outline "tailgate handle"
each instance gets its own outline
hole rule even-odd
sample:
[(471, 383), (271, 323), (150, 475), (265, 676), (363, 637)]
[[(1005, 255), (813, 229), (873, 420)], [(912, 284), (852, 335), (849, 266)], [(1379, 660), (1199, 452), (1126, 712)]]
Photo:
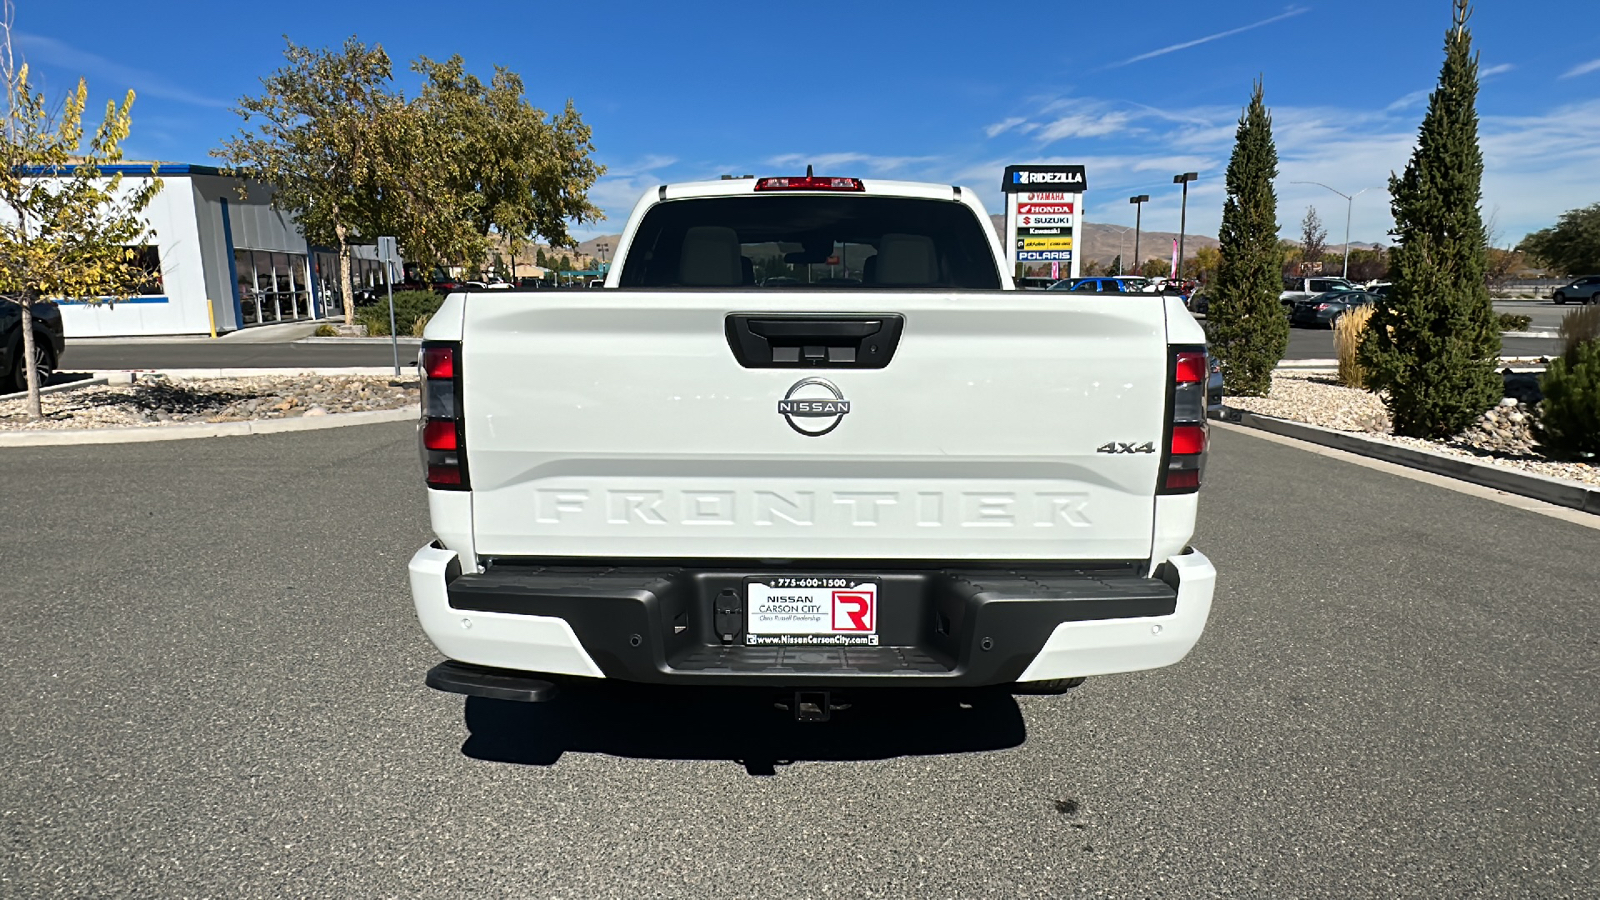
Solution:
[(745, 368), (882, 368), (888, 364), (898, 344), (903, 325), (901, 314), (864, 314), (860, 315), (812, 314), (734, 313), (727, 316), (725, 328), (730, 347), (739, 363)]

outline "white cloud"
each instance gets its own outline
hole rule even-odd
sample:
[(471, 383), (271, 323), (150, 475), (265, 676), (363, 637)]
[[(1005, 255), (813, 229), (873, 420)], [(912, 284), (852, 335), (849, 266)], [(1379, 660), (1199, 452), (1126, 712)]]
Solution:
[(764, 162), (776, 171), (789, 170), (798, 173), (807, 165), (812, 166), (818, 174), (847, 175), (853, 174), (848, 169), (858, 172), (863, 171), (875, 175), (902, 171), (938, 159), (930, 156), (882, 156), (856, 152), (838, 152), (821, 154), (806, 154), (792, 153), (769, 158)]
[(1600, 58), (1575, 66), (1560, 76), (1563, 79), (1581, 76), (1595, 71), (1600, 70)]
[(1398, 112), (1411, 107), (1428, 98), (1433, 89), (1429, 88), (1414, 91), (1407, 93), (1385, 107), (1385, 112)]
[(1005, 119), (1000, 122), (991, 124), (985, 127), (985, 132), (988, 137), (992, 138), (1015, 128), (1026, 123), (1026, 117), (1014, 117)]
[[(174, 84), (157, 74), (121, 63), (68, 45), (45, 36), (15, 31), (22, 57), (60, 69), (101, 77), (117, 83), (115, 93), (131, 88), (137, 93), (202, 107), (227, 108), (231, 105), (228, 101), (203, 95)], [(91, 80), (91, 86), (97, 89), (103, 88)]]
[(1128, 132), (1130, 123), (1135, 116), (1125, 112), (1115, 111), (1097, 114), (1075, 114), (1058, 118), (1051, 122), (1042, 124), (1036, 136), (1042, 142), (1047, 144), (1067, 137), (1087, 138)]
[(1235, 35), (1297, 16), (1309, 11), (1310, 7), (1290, 7), (1281, 14), (1239, 27), (1161, 48), (1131, 57), (1104, 68), (1115, 68), (1150, 59), (1210, 42)]
[(1508, 63), (1502, 63), (1480, 71), (1479, 76), (1479, 80), (1481, 81), (1500, 74), (1514, 70), (1516, 65)]

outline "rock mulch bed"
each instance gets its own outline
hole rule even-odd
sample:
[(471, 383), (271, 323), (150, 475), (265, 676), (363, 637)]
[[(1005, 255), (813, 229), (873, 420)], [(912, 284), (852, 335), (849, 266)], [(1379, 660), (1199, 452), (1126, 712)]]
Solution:
[(1488, 463), (1528, 473), (1600, 486), (1600, 464), (1550, 460), (1541, 454), (1531, 429), (1539, 414), (1537, 380), (1523, 376), (1506, 376), (1506, 397), (1475, 424), (1448, 441), (1440, 442), (1392, 435), (1389, 415), (1378, 395), (1340, 385), (1331, 372), (1275, 372), (1272, 390), (1266, 398), (1227, 397), (1227, 406), (1346, 432), (1355, 432), (1400, 445)]
[(159, 427), (171, 424), (213, 423), (320, 416), (365, 411), (396, 409), (419, 403), (418, 380), (383, 376), (265, 376), (213, 379), (173, 379), (143, 376), (129, 385), (97, 385), (42, 396), (44, 419), (29, 419), (25, 398), (0, 402), (0, 430), (92, 429), (122, 427)]

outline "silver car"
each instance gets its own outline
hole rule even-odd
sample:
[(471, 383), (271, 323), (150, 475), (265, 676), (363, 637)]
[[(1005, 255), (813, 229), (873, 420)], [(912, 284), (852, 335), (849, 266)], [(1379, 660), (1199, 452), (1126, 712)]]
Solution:
[(1568, 302), (1589, 303), (1600, 302), (1600, 274), (1576, 279), (1569, 284), (1555, 290), (1551, 296), (1556, 304), (1564, 304)]

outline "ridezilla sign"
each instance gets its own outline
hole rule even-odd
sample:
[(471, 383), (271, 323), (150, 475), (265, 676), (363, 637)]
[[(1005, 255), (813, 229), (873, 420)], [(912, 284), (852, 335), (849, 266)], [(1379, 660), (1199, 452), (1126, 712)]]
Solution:
[(1039, 165), (1008, 165), (1003, 178), (1002, 190), (1006, 198), (1006, 245), (1015, 277), (1074, 278), (1080, 274), (1073, 233), (1083, 214), (1082, 196), (1087, 187), (1085, 167), (1081, 165)]

